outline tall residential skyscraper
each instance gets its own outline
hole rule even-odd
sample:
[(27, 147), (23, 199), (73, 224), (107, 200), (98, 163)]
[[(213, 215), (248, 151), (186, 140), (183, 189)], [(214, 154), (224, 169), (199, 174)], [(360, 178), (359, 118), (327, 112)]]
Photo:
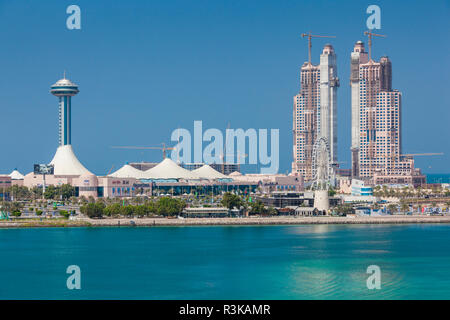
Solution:
[(351, 55), (351, 77), (350, 81), (352, 93), (352, 177), (371, 178), (378, 183), (413, 183), (414, 176), (422, 178), (420, 171), (414, 169), (414, 160), (410, 157), (403, 157), (401, 147), (401, 105), (402, 93), (392, 89), (392, 64), (388, 57), (382, 57), (378, 63), (371, 59), (367, 62), (367, 55), (364, 50), (364, 44), (358, 40)]
[(336, 119), (337, 111), (337, 89), (339, 85), (339, 81), (337, 74), (336, 56), (333, 47), (328, 44), (326, 44), (320, 57), (320, 65), (314, 65), (309, 62), (305, 62), (301, 68), (300, 78), (301, 88), (299, 94), (294, 96), (293, 119), (293, 156), (292, 171), (294, 174), (303, 176), (305, 182), (312, 182), (315, 174), (315, 161), (314, 149), (316, 144), (319, 139), (323, 138), (326, 142), (329, 152), (330, 165), (337, 162), (337, 123)]

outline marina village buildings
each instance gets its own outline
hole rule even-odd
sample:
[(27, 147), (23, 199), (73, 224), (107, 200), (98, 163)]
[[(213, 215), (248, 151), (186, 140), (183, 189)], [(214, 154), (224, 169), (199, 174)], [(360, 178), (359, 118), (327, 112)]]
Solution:
[[(79, 93), (78, 86), (65, 77), (52, 85), (50, 92), (59, 99), (59, 145), (53, 158), (49, 163), (54, 172), (45, 175), (38, 172), (30, 172), (24, 176), (15, 169), (10, 175), (0, 175), (0, 193), (3, 186), (22, 185), (27, 187), (69, 184), (75, 187), (77, 196), (94, 197), (129, 197), (139, 194), (219, 194), (225, 191), (233, 191), (243, 194), (249, 194), (258, 190), (263, 193), (284, 192), (299, 192), (314, 180), (315, 155), (314, 150), (319, 139), (325, 139), (331, 165), (337, 176), (337, 181), (349, 191), (352, 179), (359, 183), (358, 188), (379, 184), (407, 184), (417, 186), (425, 183), (425, 176), (415, 167), (412, 156), (402, 154), (401, 114), (402, 110), (402, 93), (392, 88), (392, 64), (388, 56), (375, 61), (369, 57), (362, 42), (357, 41), (351, 53), (351, 73), (350, 77), (351, 97), (351, 170), (339, 169), (337, 158), (337, 92), (338, 84), (336, 55), (331, 45), (325, 45), (320, 56), (320, 63), (316, 66), (309, 61), (304, 63), (300, 72), (301, 91), (294, 97), (293, 110), (293, 154), (292, 171), (290, 175), (276, 174), (243, 174), (239, 172), (239, 164), (229, 164), (177, 163), (168, 158), (159, 163), (131, 163), (108, 175), (98, 176), (89, 171), (77, 158), (72, 147), (71, 116), (72, 98)], [(363, 194), (371, 192), (361, 188)]]
[[(270, 175), (243, 175), (238, 172), (233, 172), (227, 175), (215, 170), (220, 165), (194, 164), (179, 164), (168, 158), (164, 159), (161, 163), (148, 164), (142, 163), (126, 164), (118, 170), (108, 175), (102, 176), (97, 176), (88, 170), (77, 158), (72, 147), (71, 121), (72, 97), (79, 93), (78, 86), (69, 80), (65, 76), (51, 87), (51, 93), (59, 98), (59, 145), (55, 154), (49, 165), (53, 172), (46, 174), (34, 171), (22, 176), (18, 171), (14, 171), (14, 177), (5, 177), (0, 180), (4, 185), (11, 184), (14, 179), (17, 183), (30, 188), (36, 186), (69, 184), (75, 187), (77, 196), (94, 197), (129, 197), (139, 194), (170, 194), (174, 195), (187, 194), (219, 194), (225, 191), (232, 191), (243, 194), (249, 194), (257, 189), (266, 190), (301, 190), (303, 181), (297, 177), (288, 176), (280, 174)], [(224, 168), (227, 173), (234, 168), (239, 168), (239, 164), (225, 164)]]

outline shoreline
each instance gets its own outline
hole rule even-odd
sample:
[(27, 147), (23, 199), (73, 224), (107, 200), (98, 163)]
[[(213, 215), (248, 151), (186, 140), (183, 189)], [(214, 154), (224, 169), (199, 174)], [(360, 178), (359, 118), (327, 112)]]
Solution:
[(191, 218), (179, 219), (157, 218), (119, 218), (97, 219), (81, 218), (73, 220), (52, 219), (46, 220), (0, 221), (0, 229), (11, 228), (71, 227), (118, 227), (122, 226), (127, 227), (132, 226), (141, 227), (174, 226), (222, 226), (245, 225), (249, 226), (254, 225), (301, 225), (324, 224), (411, 224), (450, 223), (450, 216), (392, 216), (370, 217), (357, 217), (353, 216), (341, 217), (327, 217), (253, 217), (231, 218)]

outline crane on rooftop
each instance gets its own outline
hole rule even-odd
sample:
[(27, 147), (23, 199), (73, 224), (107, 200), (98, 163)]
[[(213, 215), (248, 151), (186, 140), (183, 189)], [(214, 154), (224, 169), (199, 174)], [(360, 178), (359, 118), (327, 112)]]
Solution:
[(369, 61), (371, 61), (371, 54), (372, 42), (372, 38), (373, 36), (384, 37), (388, 37), (385, 35), (377, 34), (373, 33), (370, 31), (365, 31), (364, 34), (368, 36), (369, 55)]
[(385, 156), (384, 157), (389, 158), (404, 157), (408, 157), (425, 156), (441, 156), (445, 154), (441, 152), (437, 152), (439, 153), (417, 153), (399, 154), (396, 155), (396, 154), (389, 156)]
[(302, 33), (301, 36), (302, 38), (307, 37), (308, 39), (308, 61), (310, 65), (311, 63), (311, 57), (312, 39), (313, 37), (318, 38), (318, 37), (323, 38), (337, 38), (334, 36), (314, 35), (310, 32), (308, 33)]

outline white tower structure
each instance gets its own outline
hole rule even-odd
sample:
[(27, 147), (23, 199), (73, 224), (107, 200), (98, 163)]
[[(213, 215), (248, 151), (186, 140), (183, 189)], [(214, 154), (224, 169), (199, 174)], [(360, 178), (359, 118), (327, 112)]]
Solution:
[(321, 137), (317, 142), (314, 149), (314, 159), (316, 164), (315, 177), (315, 181), (313, 182), (314, 196), (314, 207), (319, 210), (326, 213), (329, 209), (329, 203), (328, 190), (330, 185), (333, 181), (333, 167), (332, 169), (329, 147), (325, 138)]
[(59, 98), (59, 146), (50, 164), (54, 165), (54, 176), (69, 176), (92, 175), (79, 161), (73, 151), (71, 143), (71, 97), (75, 96), (79, 91), (77, 85), (66, 78), (65, 71), (64, 73), (64, 77), (51, 86), (50, 94), (51, 93)]
[(337, 70), (336, 55), (333, 48), (330, 44), (326, 44), (320, 57), (320, 120), (318, 128), (318, 138), (324, 137), (327, 140), (329, 147), (330, 156), (333, 164), (337, 163), (337, 89), (339, 86), (339, 80), (337, 76)]
[[(317, 169), (319, 164), (316, 158), (318, 155), (316, 150), (323, 149), (325, 145), (327, 150), (328, 165), (331, 167), (337, 163), (337, 89), (339, 86), (339, 80), (337, 76), (337, 72), (336, 55), (332, 46), (328, 43), (324, 48), (320, 57), (320, 65), (314, 65), (310, 62), (305, 62), (301, 69), (301, 91), (294, 98), (293, 123), (293, 138), (294, 138), (292, 171), (294, 174), (303, 176), (305, 182), (314, 182), (317, 178)], [(326, 172), (331, 172), (327, 168)]]
[(350, 77), (351, 95), (351, 173), (353, 178), (359, 177), (359, 161), (360, 139), (360, 65), (368, 62), (368, 54), (364, 48), (364, 43), (361, 41), (357, 41), (351, 54), (351, 73)]
[(67, 145), (71, 145), (71, 97), (76, 95), (79, 91), (77, 85), (66, 78), (65, 71), (64, 73), (64, 78), (56, 82), (51, 88), (50, 92), (59, 98), (59, 142), (60, 146)]

